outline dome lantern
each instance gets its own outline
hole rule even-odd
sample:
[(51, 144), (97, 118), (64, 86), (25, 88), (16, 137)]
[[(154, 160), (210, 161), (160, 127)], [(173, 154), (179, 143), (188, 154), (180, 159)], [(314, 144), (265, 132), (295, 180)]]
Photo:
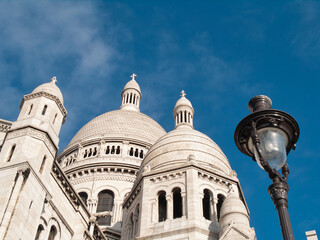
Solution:
[(190, 101), (185, 97), (186, 95), (185, 91), (183, 90), (182, 89), (180, 97), (181, 95), (181, 97), (177, 102), (174, 108), (173, 113), (175, 120), (175, 128), (182, 127), (186, 127), (194, 129), (193, 128), (193, 122), (194, 110)]
[(131, 76), (131, 80), (126, 84), (122, 92), (121, 96), (122, 100), (122, 104), (120, 108), (120, 109), (125, 110), (136, 111), (140, 112), (139, 106), (140, 104), (141, 95), (141, 91), (139, 86), (135, 79), (137, 76), (134, 72)]

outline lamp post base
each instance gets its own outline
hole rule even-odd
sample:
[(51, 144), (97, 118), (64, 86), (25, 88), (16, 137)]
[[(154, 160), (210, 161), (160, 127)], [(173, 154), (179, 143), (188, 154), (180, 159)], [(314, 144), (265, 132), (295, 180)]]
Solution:
[(283, 238), (285, 240), (294, 240), (294, 237), (288, 211), (288, 199), (287, 194), (289, 190), (289, 186), (287, 182), (286, 182), (280, 181), (282, 182), (275, 182), (269, 186), (268, 191), (270, 195), (277, 210), (280, 222)]

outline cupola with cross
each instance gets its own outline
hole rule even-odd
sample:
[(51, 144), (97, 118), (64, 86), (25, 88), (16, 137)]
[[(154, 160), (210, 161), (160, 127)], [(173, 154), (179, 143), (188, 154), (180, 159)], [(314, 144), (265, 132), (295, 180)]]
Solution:
[(122, 99), (122, 104), (120, 108), (120, 109), (125, 110), (137, 111), (140, 112), (139, 105), (140, 105), (141, 95), (141, 91), (139, 86), (135, 79), (137, 76), (134, 72), (131, 76), (131, 80), (126, 84), (123, 90), (121, 95)]
[(185, 127), (189, 128), (193, 128), (193, 122), (194, 110), (190, 101), (185, 97), (186, 95), (185, 91), (183, 89), (181, 92), (181, 98), (177, 101), (173, 111), (173, 113), (175, 120), (175, 128)]

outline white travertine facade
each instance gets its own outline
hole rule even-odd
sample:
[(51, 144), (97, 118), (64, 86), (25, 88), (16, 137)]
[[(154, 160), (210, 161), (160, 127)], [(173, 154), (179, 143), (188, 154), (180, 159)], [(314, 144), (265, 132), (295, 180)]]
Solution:
[(21, 111), (16, 121), (12, 122), (0, 120), (0, 176), (2, 184), (0, 186), (0, 239), (53, 240), (112, 239), (166, 239), (193, 240), (198, 239), (227, 240), (256, 239), (254, 230), (250, 227), (249, 212), (236, 173), (232, 170), (228, 160), (217, 144), (204, 134), (193, 128), (194, 108), (183, 91), (173, 110), (175, 129), (168, 133), (154, 120), (140, 112), (141, 90), (133, 74), (121, 93), (121, 104), (120, 109), (103, 114), (93, 119), (79, 130), (67, 147), (57, 156), (60, 129), (66, 118), (67, 112), (63, 104), (63, 96), (56, 84), (56, 78), (52, 78), (51, 82), (40, 85), (30, 94), (24, 96), (20, 107)]

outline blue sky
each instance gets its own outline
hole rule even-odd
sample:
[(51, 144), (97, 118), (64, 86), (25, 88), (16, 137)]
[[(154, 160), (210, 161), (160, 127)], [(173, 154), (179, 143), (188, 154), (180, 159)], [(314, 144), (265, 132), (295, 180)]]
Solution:
[(40, 84), (49, 81), (52, 76), (56, 76), (65, 100), (68, 116), (61, 132), (60, 150), (64, 148), (79, 129), (97, 115), (119, 108), (121, 90), (134, 71), (142, 91), (141, 111), (155, 119), (169, 132), (174, 126), (172, 111), (181, 90), (185, 90), (195, 109), (195, 128), (210, 136), (222, 149), (238, 174), (251, 214), (251, 224), (255, 229), (259, 240), (282, 239), (277, 213), (266, 189), (271, 183), (267, 175), (249, 158), (239, 152), (234, 143), (233, 134), (238, 122), (248, 114), (247, 104), (251, 97), (261, 94), (268, 95), (273, 101), (273, 107), (288, 112), (299, 122), (301, 132), (296, 151), (292, 151), (288, 158), (290, 169), (289, 211), (296, 239), (305, 239), (304, 231), (315, 229), (319, 232), (320, 201), (319, 182), (320, 156), (318, 143), (320, 110), (319, 106), (320, 42), (320, 1), (314, 1), (159, 1), (0, 1), (0, 118), (14, 121), (17, 117), (22, 97)]

